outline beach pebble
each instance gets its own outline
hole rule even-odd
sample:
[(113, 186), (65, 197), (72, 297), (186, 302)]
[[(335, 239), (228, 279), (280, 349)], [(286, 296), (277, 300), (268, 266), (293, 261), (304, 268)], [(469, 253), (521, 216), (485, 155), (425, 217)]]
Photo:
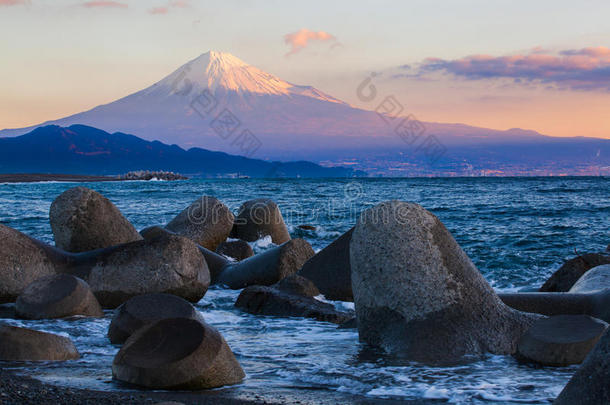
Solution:
[(172, 220), (166, 227), (170, 231), (188, 238), (207, 249), (215, 251), (219, 244), (225, 241), (229, 235), (233, 226), (234, 217), (229, 208), (216, 198), (209, 196), (202, 196), (185, 209)]
[(215, 281), (219, 284), (223, 284), (233, 289), (239, 289), (254, 285), (263, 285), (268, 286), (276, 283), (288, 276), (296, 273), (303, 265), (303, 264), (315, 254), (314, 250), (308, 242), (302, 239), (297, 238), (289, 241), (279, 246), (275, 246), (245, 260), (224, 267)]
[(166, 235), (151, 239), (129, 243), (108, 251), (98, 257), (96, 262), (89, 275), (88, 281), (91, 288), (101, 305), (106, 308), (114, 308), (133, 297), (138, 295), (150, 293), (167, 293), (176, 295), (192, 302), (197, 302), (204, 296), (210, 283), (210, 276), (206, 262), (198, 247), (189, 239), (175, 235)]
[(17, 316), (26, 319), (51, 319), (79, 315), (91, 317), (103, 317), (104, 315), (99, 303), (91, 291), (89, 286), (84, 280), (68, 274), (61, 274), (42, 277), (31, 283), (17, 299), (15, 308)]
[(582, 276), (578, 280), (571, 288), (568, 292), (581, 294), (592, 293), (596, 293), (604, 291), (610, 291), (610, 265), (600, 265), (589, 270)]
[(254, 255), (254, 252), (251, 246), (246, 242), (242, 240), (232, 240), (230, 241), (226, 241), (220, 244), (216, 250), (216, 253), (232, 258), (238, 261), (246, 259)]
[(307, 297), (315, 297), (321, 294), (320, 292), (313, 282), (305, 278), (295, 274), (288, 276), (280, 281), (276, 285), (279, 290), (290, 294), (299, 295)]
[(438, 218), (417, 204), (397, 201), (382, 203), (362, 213), (354, 230), (350, 245), (350, 257), (354, 298), (360, 340), (372, 346), (411, 360), (434, 364), (451, 364), (488, 352), (496, 354), (513, 354), (520, 336), (541, 316), (516, 311), (503, 304), (494, 291)]
[(130, 336), (114, 359), (112, 367), (113, 377), (117, 380), (153, 389), (194, 390), (214, 388), (238, 383), (246, 376), (224, 339), (216, 329), (197, 320), (182, 318), (163, 319), (140, 329)]
[(96, 191), (83, 187), (75, 187), (65, 191), (53, 201), (50, 210), (50, 221), (55, 241), (57, 247), (69, 252), (83, 252), (112, 246), (142, 239), (138, 232), (113, 203)]
[(557, 399), (553, 403), (557, 405), (594, 404), (610, 404), (610, 329), (607, 329), (596, 345), (592, 350), (561, 392)]
[(596, 253), (588, 253), (566, 261), (542, 286), (539, 291), (542, 292), (568, 292), (578, 279), (589, 270), (595, 267), (606, 264), (610, 264), (610, 256)]
[(160, 320), (170, 318), (183, 318), (194, 319), (203, 322), (203, 318), (199, 312), (187, 301), (177, 296), (169, 294), (156, 293), (136, 296), (124, 303), (116, 309), (108, 331), (108, 336), (112, 344), (120, 344), (124, 342), (136, 331), (144, 326), (148, 325)]
[(517, 358), (547, 366), (564, 366), (581, 363), (608, 327), (607, 323), (601, 320), (584, 315), (558, 315), (537, 321), (522, 337), (518, 343)]
[(332, 300), (347, 301), (353, 301), (353, 297), (351, 277), (351, 270), (349, 246), (351, 240), (353, 228), (316, 254), (304, 264), (298, 274), (312, 281), (325, 297)]
[(12, 228), (0, 224), (0, 303), (14, 302), (27, 286), (37, 279), (49, 275), (56, 274), (56, 269), (52, 261), (50, 261), (45, 247), (43, 244)]
[(76, 359), (80, 357), (79, 353), (69, 338), (49, 333), (18, 327), (6, 325), (0, 325), (0, 360), (7, 361), (62, 361)]
[(261, 286), (251, 286), (244, 289), (240, 294), (234, 306), (252, 314), (277, 316), (282, 317), (299, 317), (312, 318), (320, 321), (341, 324), (354, 317), (353, 312), (345, 312), (337, 311), (333, 305), (321, 302), (313, 298), (288, 293), (273, 287)]
[(231, 234), (232, 237), (251, 242), (266, 236), (271, 236), (273, 243), (278, 245), (287, 242), (291, 238), (279, 208), (277, 204), (270, 199), (262, 198), (246, 201), (240, 207)]

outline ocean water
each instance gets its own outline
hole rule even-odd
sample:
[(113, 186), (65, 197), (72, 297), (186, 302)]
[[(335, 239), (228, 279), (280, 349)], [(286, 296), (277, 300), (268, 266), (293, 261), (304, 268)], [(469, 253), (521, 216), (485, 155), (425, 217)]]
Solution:
[[(524, 291), (536, 289), (567, 259), (579, 253), (605, 250), (610, 240), (610, 178), (484, 178), (418, 179), (253, 180), (192, 180), (180, 182), (117, 182), (84, 184), (111, 199), (138, 229), (157, 224), (165, 224), (202, 194), (216, 196), (235, 211), (244, 200), (268, 196), (278, 203), (293, 237), (301, 237), (309, 241), (317, 252), (352, 226), (363, 209), (385, 200), (396, 199), (417, 202), (437, 215), (444, 223), (493, 287), (499, 291)], [(239, 292), (213, 287), (197, 305), (207, 321), (224, 335), (247, 374), (247, 379), (233, 390), (265, 393), (277, 388), (301, 387), (355, 394), (366, 398), (409, 399), (437, 399), (455, 403), (550, 403), (572, 375), (576, 367), (540, 368), (517, 363), (512, 357), (489, 355), (473, 363), (452, 367), (429, 367), (418, 364), (394, 364), (391, 359), (365, 357), (355, 330), (338, 330), (335, 325), (304, 319), (255, 316), (241, 312), (233, 307)], [(113, 312), (107, 311), (105, 319), (23, 321), (6, 318), (5, 322), (63, 334), (72, 338), (83, 356), (80, 360), (57, 364), (27, 364), (10, 366), (41, 379), (63, 385), (107, 390), (126, 389), (111, 380), (111, 362), (119, 347), (110, 345), (105, 335)], [(0, 222), (48, 242), (54, 242), (47, 216), (54, 198), (75, 183), (38, 183), (34, 184), (0, 184)], [(269, 238), (252, 243), (256, 252), (271, 247)], [(316, 225), (316, 231), (304, 231), (297, 227), (302, 224)], [(353, 304), (336, 302), (339, 308), (350, 308)]]

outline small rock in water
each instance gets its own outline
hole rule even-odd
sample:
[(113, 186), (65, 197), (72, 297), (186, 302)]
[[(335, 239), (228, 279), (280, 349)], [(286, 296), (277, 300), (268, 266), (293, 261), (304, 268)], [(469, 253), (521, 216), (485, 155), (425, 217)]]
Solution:
[(112, 367), (113, 377), (117, 380), (153, 389), (194, 390), (214, 388), (238, 383), (246, 376), (224, 339), (216, 329), (200, 321), (183, 318), (172, 318), (162, 320), (140, 329), (130, 336), (114, 359)]
[(226, 240), (230, 233), (233, 226), (234, 217), (229, 208), (217, 199), (209, 196), (202, 196), (174, 218), (166, 227), (170, 231), (190, 239), (196, 243), (210, 250), (215, 251), (220, 244)]
[(314, 231), (317, 229), (315, 226), (309, 225), (298, 225), (298, 228), (303, 230), (307, 230)]
[(588, 253), (566, 261), (542, 286), (539, 291), (542, 292), (568, 292), (575, 282), (589, 270), (595, 267), (606, 264), (610, 264), (610, 256), (596, 253)]
[(553, 403), (556, 405), (593, 404), (610, 404), (610, 329), (607, 329), (596, 345)]
[(77, 359), (81, 356), (69, 338), (35, 330), (5, 325), (0, 325), (0, 360), (9, 361), (61, 361)]
[(142, 327), (166, 318), (184, 318), (197, 320), (203, 323), (203, 318), (199, 312), (187, 301), (174, 295), (157, 293), (159, 294), (146, 294), (137, 296), (127, 301), (116, 309), (108, 331), (108, 336), (112, 344), (120, 344), (124, 342), (136, 331)]
[(60, 249), (70, 252), (84, 252), (139, 240), (143, 239), (132, 224), (127, 220), (113, 203), (97, 192), (84, 187), (76, 187), (67, 190), (55, 199), (51, 206), (50, 213), (50, 221), (56, 245)]
[(255, 241), (267, 235), (271, 236), (273, 243), (278, 245), (286, 242), (290, 239), (290, 235), (286, 226), (279, 208), (275, 202), (270, 199), (261, 198), (248, 201), (242, 204), (235, 220), (231, 234), (232, 237), (244, 240), (250, 242)]
[(518, 344), (516, 356), (521, 359), (547, 366), (564, 366), (581, 363), (592, 349), (608, 327), (607, 323), (601, 320), (584, 315), (559, 315), (537, 321), (521, 338)]
[(255, 314), (288, 317), (299, 317), (312, 318), (321, 321), (341, 324), (354, 317), (353, 312), (345, 312), (337, 311), (332, 305), (318, 301), (314, 298), (291, 294), (277, 289), (273, 287), (259, 286), (250, 286), (243, 290), (236, 301), (235, 306), (249, 313)]
[(254, 252), (251, 246), (246, 242), (242, 240), (233, 240), (231, 241), (226, 241), (221, 243), (216, 250), (216, 253), (226, 256), (230, 257), (238, 261), (240, 261), (248, 258), (254, 256)]
[(68, 274), (60, 274), (43, 277), (30, 284), (18, 298), (16, 302), (16, 313), (19, 317), (27, 319), (46, 319), (59, 318), (78, 315), (93, 317), (103, 317), (104, 315), (99, 303), (84, 280)]
[(293, 274), (283, 279), (277, 284), (277, 288), (281, 291), (291, 294), (299, 295), (307, 297), (315, 297), (320, 295), (320, 292), (317, 288), (313, 283), (313, 282), (305, 278), (295, 274)]

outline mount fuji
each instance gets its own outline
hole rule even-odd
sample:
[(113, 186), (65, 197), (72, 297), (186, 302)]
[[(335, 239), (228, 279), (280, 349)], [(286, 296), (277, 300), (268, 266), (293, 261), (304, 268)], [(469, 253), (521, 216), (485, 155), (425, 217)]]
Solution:
[[(26, 134), (41, 126), (54, 125), (65, 127), (76, 124), (88, 125), (109, 132), (129, 133), (146, 140), (154, 140), (187, 148), (196, 147), (262, 159), (292, 160), (299, 159), (353, 165), (357, 168), (377, 167), (386, 174), (406, 175), (414, 166), (426, 164), (405, 139), (398, 136), (394, 128), (377, 112), (356, 108), (313, 87), (292, 84), (253, 66), (228, 53), (209, 51), (192, 60), (151, 86), (113, 102), (73, 115), (26, 128), (1, 130), (0, 137), (12, 137)], [(555, 171), (593, 163), (600, 167), (610, 166), (610, 141), (592, 138), (555, 138), (520, 129), (501, 131), (459, 124), (419, 123), (448, 153), (444, 155), (442, 173), (459, 174), (466, 170), (502, 170), (508, 166), (524, 169), (534, 167), (547, 169), (561, 158), (561, 167), (555, 167)], [(523, 151), (529, 148), (532, 153), (525, 157)]]

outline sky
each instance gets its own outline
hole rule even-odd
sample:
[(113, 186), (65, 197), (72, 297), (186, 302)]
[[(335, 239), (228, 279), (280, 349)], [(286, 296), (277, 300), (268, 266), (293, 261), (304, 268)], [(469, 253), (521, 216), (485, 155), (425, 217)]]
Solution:
[(355, 106), (371, 110), (377, 107), (357, 96), (359, 85), (369, 76), (381, 95), (394, 95), (409, 113), (423, 121), (467, 124), (497, 129), (524, 128), (555, 136), (586, 136), (610, 138), (610, 1), (534, 1), (476, 0), (344, 1), (234, 0), (212, 1), (178, 0), (0, 0), (0, 129), (23, 127), (70, 115), (115, 100), (153, 84), (188, 61), (210, 50), (228, 52), (247, 62), (294, 84), (311, 85)]

